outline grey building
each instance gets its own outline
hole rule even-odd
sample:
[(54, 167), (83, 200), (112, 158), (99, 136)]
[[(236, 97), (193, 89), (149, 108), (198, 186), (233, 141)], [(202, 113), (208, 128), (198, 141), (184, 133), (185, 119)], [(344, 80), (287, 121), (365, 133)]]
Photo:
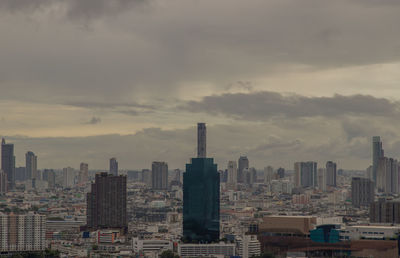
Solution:
[(27, 180), (31, 179), (35, 179), (39, 180), (37, 170), (37, 157), (33, 152), (29, 151), (25, 154), (26, 161), (25, 174), (25, 179)]
[(15, 185), (15, 162), (14, 149), (14, 145), (12, 144), (6, 144), (4, 137), (2, 140), (1, 153), (1, 168), (3, 172), (7, 174), (8, 184), (8, 189), (10, 190), (14, 189)]
[(238, 167), (237, 182), (240, 183), (244, 183), (245, 181), (245, 179), (244, 170), (249, 168), (249, 161), (247, 157), (245, 156), (240, 156), (239, 160), (238, 161)]
[(383, 223), (400, 224), (400, 202), (396, 202), (378, 201), (380, 202), (375, 202), (371, 203), (370, 208), (370, 222), (373, 223)]
[(198, 135), (198, 158), (205, 158), (206, 156), (206, 127), (205, 123), (198, 123), (198, 131), (197, 129)]
[(113, 158), (111, 158), (110, 161), (110, 166), (109, 173), (115, 176), (119, 175), (118, 174), (118, 163), (115, 157)]
[(355, 177), (353, 178), (352, 179), (351, 186), (352, 204), (354, 207), (369, 206), (373, 201), (374, 203), (374, 183), (372, 180), (365, 178)]
[(337, 167), (336, 163), (332, 162), (333, 161), (328, 161), (326, 164), (326, 183), (329, 187), (330, 186), (336, 187), (337, 185), (336, 181), (337, 173)]
[(384, 151), (382, 147), (382, 143), (380, 137), (378, 136), (373, 136), (372, 141), (372, 177), (371, 179), (375, 182), (377, 182), (377, 174), (379, 159), (382, 157), (384, 157)]
[(296, 162), (294, 166), (295, 172), (295, 183), (296, 187), (317, 187), (318, 185), (317, 170), (317, 162), (309, 161), (307, 162)]
[(159, 190), (167, 190), (168, 188), (168, 164), (165, 162), (153, 162), (152, 165), (152, 189)]

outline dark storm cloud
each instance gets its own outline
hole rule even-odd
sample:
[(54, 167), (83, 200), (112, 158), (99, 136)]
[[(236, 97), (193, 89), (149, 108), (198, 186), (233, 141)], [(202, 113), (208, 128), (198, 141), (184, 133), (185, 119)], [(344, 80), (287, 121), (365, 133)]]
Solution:
[(343, 96), (338, 94), (331, 97), (309, 97), (298, 95), (285, 95), (275, 92), (262, 91), (264, 92), (255, 92), (247, 94), (241, 93), (217, 95), (204, 97), (201, 101), (189, 101), (183, 108), (192, 112), (203, 112), (218, 115), (227, 115), (238, 119), (247, 120), (266, 120), (273, 117), (288, 117), (286, 118), (323, 116), (328, 118), (349, 115), (391, 116), (396, 115), (400, 115), (398, 102), (394, 102), (387, 99), (364, 95)]

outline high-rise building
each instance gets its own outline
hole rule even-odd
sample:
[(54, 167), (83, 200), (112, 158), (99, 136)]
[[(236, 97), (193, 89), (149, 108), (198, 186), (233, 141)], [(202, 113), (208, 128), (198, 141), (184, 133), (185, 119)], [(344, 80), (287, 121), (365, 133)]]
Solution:
[(320, 191), (326, 191), (327, 185), (327, 170), (322, 168), (319, 168), (318, 171), (318, 176), (317, 174), (318, 180), (318, 187)]
[(374, 192), (374, 183), (371, 179), (357, 177), (353, 177), (352, 179), (351, 186), (352, 200), (352, 204), (354, 207), (369, 206), (374, 200), (375, 193)]
[(152, 172), (148, 169), (143, 169), (142, 172), (142, 182), (146, 184), (147, 187), (152, 187)]
[(264, 183), (268, 185), (270, 184), (272, 180), (276, 179), (274, 175), (274, 171), (273, 167), (269, 166), (268, 166), (264, 168)]
[(26, 160), (26, 168), (25, 166), (26, 172), (26, 180), (33, 179), (39, 179), (37, 173), (37, 157), (33, 152), (29, 151), (25, 154)]
[[(200, 157), (196, 158), (192, 158), (190, 164), (186, 164), (186, 172), (184, 173), (183, 194), (183, 238), (188, 241), (211, 242), (217, 241), (219, 238), (220, 222), (220, 180), (217, 166), (214, 162), (213, 158)], [(199, 139), (197, 143), (201, 142)]]
[(156, 190), (167, 190), (168, 188), (168, 164), (165, 162), (153, 162), (152, 165), (152, 171), (151, 175), (152, 181), (152, 188)]
[(198, 123), (198, 131), (197, 129), (198, 135), (198, 153), (197, 157), (200, 158), (206, 158), (206, 127), (205, 123)]
[(53, 169), (44, 169), (43, 174), (43, 180), (46, 181), (47, 181), (49, 190), (50, 189), (54, 189), (55, 187), (55, 173)]
[(26, 175), (26, 171), (25, 167), (19, 167), (15, 168), (15, 180), (18, 181), (22, 182), (26, 180), (27, 180)]
[(239, 237), (235, 240), (238, 252), (237, 255), (243, 258), (255, 257), (260, 256), (261, 252), (261, 245), (258, 239), (257, 240), (257, 235), (241, 235), (243, 236)]
[(316, 187), (318, 186), (317, 173), (317, 163), (315, 162), (309, 161), (307, 162), (296, 162), (294, 166), (295, 172), (295, 186), (298, 187)]
[(126, 176), (115, 176), (105, 172), (95, 175), (95, 182), (91, 186), (91, 192), (87, 194), (87, 226), (91, 229), (105, 229), (103, 228), (123, 229), (126, 233), (128, 224), (127, 223), (127, 180)]
[(326, 164), (326, 184), (329, 186), (335, 187), (337, 186), (336, 181), (337, 174), (336, 167), (337, 167), (336, 163), (332, 162), (333, 161), (328, 161)]
[(237, 166), (237, 162), (235, 161), (229, 161), (228, 164), (227, 171), (228, 175), (227, 184), (228, 184), (230, 188), (235, 188), (237, 184), (237, 178), (238, 180), (237, 171), (238, 173)]
[(8, 189), (10, 190), (14, 189), (15, 185), (15, 162), (14, 149), (14, 145), (12, 144), (6, 144), (4, 137), (2, 140), (1, 157), (1, 169), (7, 174), (8, 184)]
[(0, 194), (4, 194), (8, 192), (8, 185), (7, 174), (5, 173), (1, 170), (0, 171)]
[(378, 192), (389, 193), (399, 193), (399, 165), (397, 160), (390, 158), (385, 157), (381, 157), (378, 162), (378, 166), (376, 178), (376, 185)]
[(278, 177), (279, 178), (284, 178), (285, 176), (285, 169), (280, 167), (280, 169), (279, 167), (277, 171)]
[(3, 252), (17, 252), (40, 251), (44, 251), (47, 246), (45, 237), (46, 233), (46, 215), (38, 215), (30, 213), (24, 215), (6, 214), (0, 213), (0, 250)]
[(80, 163), (80, 167), (79, 178), (79, 184), (86, 184), (88, 180), (88, 164), (86, 163)]
[(372, 179), (376, 184), (377, 180), (377, 174), (379, 159), (382, 157), (384, 157), (384, 151), (382, 147), (382, 143), (380, 137), (378, 136), (373, 136), (372, 141)]
[(243, 172), (244, 169), (248, 169), (249, 167), (249, 161), (247, 157), (245, 156), (240, 156), (239, 160), (238, 161), (238, 177), (237, 182), (240, 183), (244, 183), (245, 180)]
[(113, 158), (111, 158), (110, 161), (110, 166), (109, 173), (115, 176), (119, 175), (118, 174), (118, 163), (115, 157)]
[(374, 202), (370, 204), (370, 222), (373, 223), (383, 223), (400, 224), (400, 202), (395, 202), (377, 201), (379, 202)]
[(245, 180), (244, 183), (248, 185), (248, 186), (252, 186), (253, 184), (257, 182), (257, 172), (255, 168), (254, 167), (250, 167), (252, 168), (244, 169), (243, 172)]
[(69, 167), (65, 168), (63, 168), (63, 187), (66, 188), (70, 188), (74, 186), (75, 182), (75, 170), (73, 168)]

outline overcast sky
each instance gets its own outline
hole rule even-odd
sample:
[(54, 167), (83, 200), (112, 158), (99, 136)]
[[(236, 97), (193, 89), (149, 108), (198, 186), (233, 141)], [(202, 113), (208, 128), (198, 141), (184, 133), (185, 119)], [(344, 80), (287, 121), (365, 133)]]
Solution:
[(80, 162), (88, 162), (90, 168), (108, 168), (108, 158), (116, 156), (122, 169), (150, 168), (152, 160), (167, 161), (170, 168), (182, 168), (196, 152), (196, 122), (206, 122), (208, 126), (208, 155), (215, 158), (220, 168), (226, 169), (228, 160), (237, 160), (241, 154), (249, 157), (250, 165), (259, 168), (269, 165), (291, 169), (296, 161), (316, 160), (322, 167), (328, 159), (347, 169), (364, 169), (371, 164), (371, 136), (382, 135), (387, 156), (400, 158), (400, 1), (394, 0), (167, 0), (0, 0), (0, 135), (15, 144), (17, 166), (23, 166), (25, 152), (30, 150), (38, 154), (38, 168), (78, 167)]

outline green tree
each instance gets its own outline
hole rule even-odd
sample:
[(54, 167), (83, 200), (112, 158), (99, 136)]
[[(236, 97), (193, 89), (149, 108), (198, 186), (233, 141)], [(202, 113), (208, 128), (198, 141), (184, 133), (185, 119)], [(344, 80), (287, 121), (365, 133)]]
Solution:
[(173, 251), (169, 250), (165, 250), (167, 251), (163, 251), (160, 256), (162, 258), (179, 258), (179, 256), (174, 254)]

